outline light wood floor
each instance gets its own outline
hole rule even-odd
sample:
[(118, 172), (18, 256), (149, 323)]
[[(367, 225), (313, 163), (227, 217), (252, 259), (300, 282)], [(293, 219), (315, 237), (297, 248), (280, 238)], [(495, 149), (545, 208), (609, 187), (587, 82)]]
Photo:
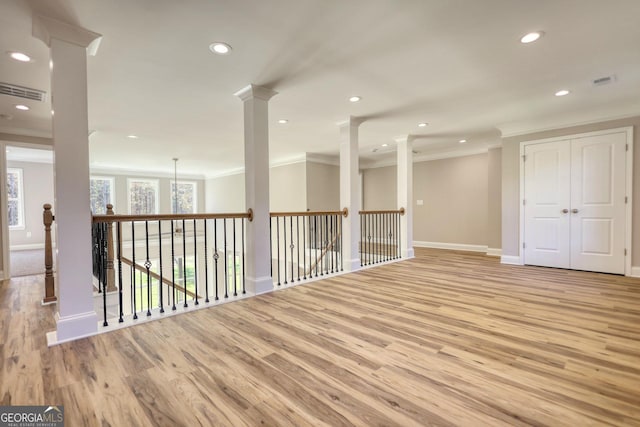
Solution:
[(500, 265), (497, 259), (472, 254), (418, 249), (416, 259), (326, 280), (49, 348), (45, 344), (45, 332), (54, 328), (52, 307), (39, 307), (43, 277), (14, 279), (0, 284), (0, 404), (64, 404), (68, 426), (197, 426), (289, 425), (293, 426), (396, 425), (520, 426), (525, 425), (574, 426), (603, 425), (625, 426), (640, 425), (640, 280), (608, 275)]

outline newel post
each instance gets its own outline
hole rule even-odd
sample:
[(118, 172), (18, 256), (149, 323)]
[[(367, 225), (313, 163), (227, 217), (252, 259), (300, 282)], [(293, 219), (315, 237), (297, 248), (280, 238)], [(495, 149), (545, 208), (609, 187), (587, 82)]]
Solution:
[[(107, 224), (107, 260), (106, 264), (107, 292), (112, 292), (117, 290), (115, 283), (114, 258), (113, 231), (113, 222), (110, 220)], [(106, 215), (114, 215), (113, 206), (111, 203), (106, 205), (107, 210)]]
[(45, 296), (42, 301), (42, 305), (54, 303), (58, 300), (55, 294), (55, 285), (53, 273), (53, 258), (52, 249), (51, 226), (55, 217), (51, 211), (52, 207), (50, 204), (43, 204), (43, 223), (45, 227), (45, 260), (44, 258), (45, 266)]

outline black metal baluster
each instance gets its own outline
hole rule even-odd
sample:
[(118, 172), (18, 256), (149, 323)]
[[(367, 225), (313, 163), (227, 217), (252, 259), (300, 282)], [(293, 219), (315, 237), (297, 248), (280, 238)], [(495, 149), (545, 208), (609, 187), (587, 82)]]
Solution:
[(136, 297), (135, 293), (136, 291), (135, 287), (136, 283), (135, 276), (136, 267), (135, 252), (136, 241), (135, 240), (135, 221), (132, 221), (132, 280), (132, 287), (133, 309), (133, 319), (138, 319), (137, 312)]
[(400, 214), (398, 214), (398, 257), (400, 258), (402, 257), (402, 253), (401, 234), (401, 221)]
[(213, 257), (214, 257), (215, 269), (214, 276), (215, 274), (215, 300), (217, 301), (219, 300), (218, 287), (218, 262), (219, 256), (217, 240), (217, 219), (214, 218), (214, 245), (215, 251)]
[(282, 285), (281, 284), (280, 273), (280, 235), (279, 230), (280, 230), (278, 217), (277, 216), (275, 217), (276, 221), (276, 231), (277, 237), (276, 235), (277, 245), (277, 261), (276, 259), (277, 264), (277, 268), (278, 286)]
[(119, 283), (118, 281), (119, 297), (119, 323), (122, 323), (124, 321), (123, 316), (123, 300), (122, 285), (123, 281), (122, 272), (122, 261), (121, 246), (122, 242), (121, 235), (121, 222), (117, 222), (117, 248), (118, 270), (118, 275)]
[(269, 230), (270, 244), (269, 248), (270, 254), (270, 274), (273, 281), (273, 236), (272, 227), (273, 217), (269, 216)]
[(234, 292), (234, 296), (237, 296), (237, 274), (236, 267), (237, 269), (236, 254), (236, 218), (233, 218), (232, 222), (233, 230), (233, 276)]
[(339, 235), (338, 232), (338, 223), (339, 219), (338, 215), (333, 215), (335, 233), (334, 238), (334, 255), (335, 271), (339, 273), (338, 247), (337, 249)]
[(151, 316), (151, 310), (150, 312), (151, 302), (151, 281), (150, 268), (152, 264), (149, 258), (149, 238), (148, 221), (145, 221), (145, 236), (146, 256), (146, 260), (144, 265), (146, 269), (147, 281), (147, 316)]
[[(295, 247), (293, 239), (293, 216), (290, 216), (290, 236), (291, 244), (290, 242), (291, 258), (291, 283), (295, 282), (294, 271), (294, 247)], [(285, 228), (286, 226), (286, 218), (285, 220)]]
[(174, 222), (172, 221), (170, 222), (171, 226), (171, 256), (172, 260), (171, 264), (172, 280), (172, 310), (176, 311), (176, 307), (175, 303), (176, 299), (175, 278), (175, 274), (176, 260), (175, 256), (174, 233)]
[(193, 219), (193, 227), (194, 249), (194, 265), (193, 263), (194, 269), (194, 286), (195, 300), (194, 305), (199, 305), (198, 296), (198, 279), (197, 256), (197, 232), (196, 219)]
[(164, 313), (163, 296), (164, 281), (163, 274), (163, 269), (162, 248), (163, 244), (162, 239), (161, 221), (159, 219), (158, 224), (159, 251), (159, 278), (160, 276), (159, 285), (159, 303), (160, 313)]
[(300, 250), (299, 227), (299, 221), (300, 217), (296, 215), (296, 231), (297, 239), (296, 237), (297, 249), (297, 267), (298, 279), (296, 280), (300, 281)]
[(284, 263), (284, 282), (285, 286), (288, 282), (287, 281), (287, 246), (286, 225), (286, 216), (283, 216), (283, 241)]
[(329, 262), (331, 270), (331, 273), (334, 273), (334, 267), (333, 246), (334, 242), (333, 239), (334, 235), (333, 224), (333, 216), (331, 215), (327, 215), (327, 219), (329, 223), (329, 242), (328, 249), (331, 248), (331, 252), (329, 253), (328, 251), (329, 258)]
[(324, 250), (324, 239), (325, 241), (324, 234), (323, 225), (324, 221), (322, 216), (320, 216), (319, 219), (319, 230), (320, 228), (319, 238), (320, 256), (319, 260), (320, 268), (320, 276), (324, 276), (324, 266), (325, 262), (323, 254)]
[(208, 281), (208, 260), (207, 245), (208, 241), (207, 224), (207, 219), (203, 219), (204, 227), (204, 258), (205, 280), (205, 302), (208, 303), (210, 302), (209, 298)]
[(319, 265), (319, 260), (320, 262), (318, 250), (321, 245), (319, 244), (319, 240), (321, 240), (321, 235), (319, 234), (318, 225), (322, 221), (318, 221), (318, 216), (314, 214), (314, 235), (315, 243), (314, 247), (315, 253), (315, 276), (318, 277)]
[(241, 228), (242, 250), (242, 293), (246, 295), (246, 289), (245, 285), (246, 281), (245, 270), (245, 233), (244, 228), (245, 218), (241, 219)]
[(305, 280), (307, 279), (306, 268), (306, 250), (307, 246), (306, 239), (306, 227), (307, 229), (305, 222), (308, 217), (309, 216), (304, 216), (302, 217), (303, 229), (303, 279)]
[(100, 267), (103, 292), (103, 309), (104, 317), (103, 326), (108, 326), (107, 317), (107, 284), (106, 263), (107, 249), (104, 244), (106, 243), (107, 236), (106, 235), (106, 223), (100, 223), (101, 238), (100, 241), (101, 254), (100, 261)]
[(183, 260), (182, 271), (182, 277), (183, 281), (182, 285), (183, 287), (183, 306), (184, 308), (188, 307), (187, 300), (187, 279), (186, 260), (187, 256), (186, 247), (186, 230), (185, 226), (186, 224), (184, 218), (182, 221), (183, 253), (182, 262)]
[(340, 242), (339, 246), (340, 266), (340, 271), (343, 271), (343, 266), (344, 262), (343, 255), (343, 216), (341, 215), (338, 217), (340, 218), (339, 222), (340, 226), (340, 236), (339, 238)]
[(223, 240), (224, 250), (224, 265), (225, 299), (228, 298), (228, 286), (229, 288), (228, 280), (229, 276), (228, 263), (227, 237), (227, 232), (226, 219), (225, 217), (223, 220), (224, 235), (223, 236), (224, 242)]

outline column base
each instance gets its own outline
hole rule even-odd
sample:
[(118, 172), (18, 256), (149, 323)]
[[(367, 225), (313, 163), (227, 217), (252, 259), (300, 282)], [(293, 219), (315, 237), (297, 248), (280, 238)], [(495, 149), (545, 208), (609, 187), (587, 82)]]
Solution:
[(361, 269), (361, 262), (360, 258), (354, 258), (356, 259), (349, 260), (345, 260), (342, 262), (344, 262), (343, 266), (345, 271), (353, 272)]
[(414, 258), (415, 256), (414, 248), (412, 247), (410, 248), (403, 248), (401, 252), (403, 258), (407, 259)]
[(273, 280), (271, 276), (265, 276), (267, 277), (255, 278), (246, 277), (246, 286), (247, 292), (258, 295), (274, 291)]
[(57, 312), (55, 316), (57, 327), (55, 342), (49, 342), (49, 345), (57, 344), (94, 335), (98, 332), (98, 318), (94, 310), (89, 312), (81, 313), (74, 315), (61, 317)]
[(55, 296), (51, 296), (49, 297), (42, 298), (41, 305), (48, 305), (53, 304), (57, 302), (57, 297)]

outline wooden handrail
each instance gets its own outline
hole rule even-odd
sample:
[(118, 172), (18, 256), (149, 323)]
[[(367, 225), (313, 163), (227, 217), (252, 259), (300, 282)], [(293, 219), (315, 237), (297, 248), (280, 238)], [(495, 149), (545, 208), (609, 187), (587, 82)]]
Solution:
[[(137, 270), (146, 273), (147, 269), (142, 265), (135, 263), (134, 265), (133, 261), (125, 257), (120, 257), (123, 263), (133, 267)], [(179, 285), (175, 285), (176, 289), (184, 293), (186, 290), (186, 294), (194, 298), (196, 297), (196, 294), (190, 291)], [(162, 280), (163, 283), (169, 286), (173, 286), (175, 282), (173, 282), (167, 278), (163, 277)], [(149, 271), (149, 275), (156, 280), (160, 280), (160, 275), (152, 271)], [(202, 296), (197, 296), (200, 298)]]
[(53, 256), (52, 249), (51, 226), (54, 220), (54, 216), (51, 210), (52, 206), (49, 204), (44, 204), (43, 207), (44, 210), (43, 215), (43, 223), (45, 227), (45, 260), (44, 258), (45, 266), (45, 296), (42, 301), (42, 304), (49, 304), (57, 301), (57, 298), (55, 294), (55, 285), (53, 273)]
[(309, 216), (332, 215), (340, 215), (348, 218), (348, 208), (344, 208), (343, 210), (339, 211), (317, 211), (313, 212), (309, 211), (301, 212), (271, 212), (270, 215), (271, 217), (292, 216)]
[(250, 208), (247, 213), (214, 213), (192, 214), (164, 214), (142, 215), (95, 215), (91, 218), (93, 223), (110, 222), (141, 221), (175, 220), (213, 219), (235, 219), (245, 218), (252, 222), (253, 218), (253, 212)]
[(404, 215), (405, 213), (405, 208), (401, 208), (397, 210), (363, 210), (359, 211), (359, 214), (388, 214), (399, 213), (400, 215)]

